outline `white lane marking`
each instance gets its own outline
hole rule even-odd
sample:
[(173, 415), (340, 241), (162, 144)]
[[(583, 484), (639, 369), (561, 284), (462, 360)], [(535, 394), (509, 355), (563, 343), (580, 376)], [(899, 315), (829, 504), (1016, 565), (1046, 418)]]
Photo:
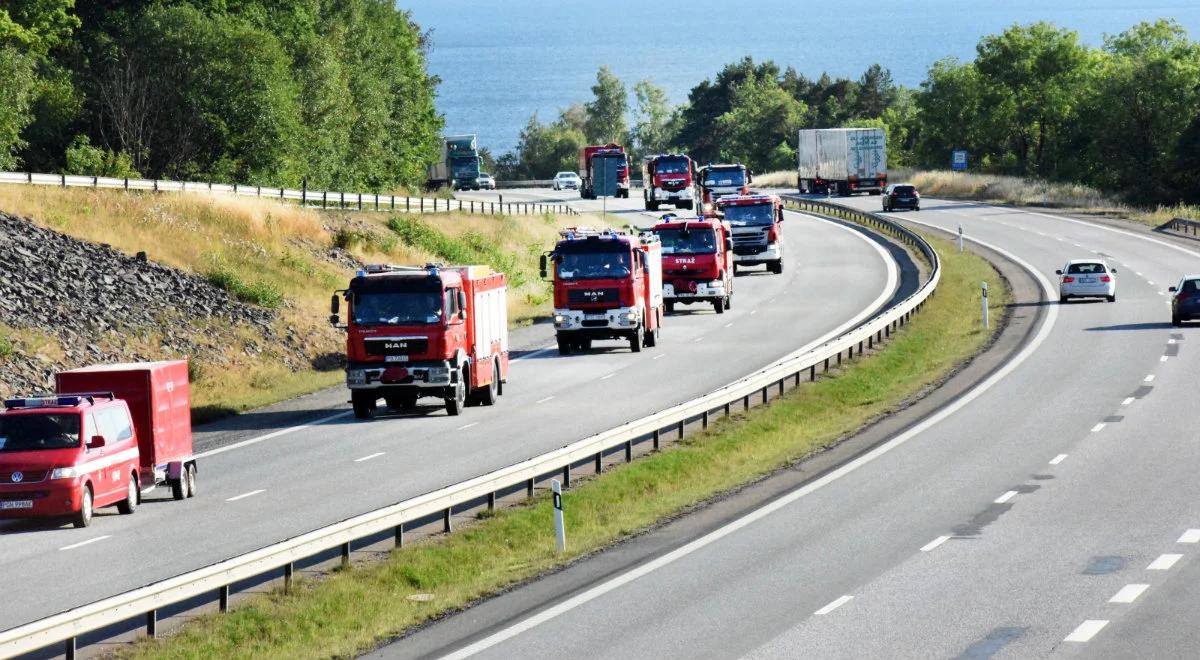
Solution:
[(1152, 286), (1156, 286), (1154, 281), (1147, 280), (1148, 284)]
[(364, 462), (376, 458), (385, 454), (385, 452), (376, 452), (378, 453), (371, 454), (354, 460), (354, 462)]
[(228, 502), (232, 502), (240, 500), (246, 498), (265, 492), (265, 489), (259, 489), (253, 491), (232, 497), (225, 500)]
[(1161, 555), (1148, 565), (1146, 570), (1168, 570), (1184, 555), (1180, 554), (1165, 553)]
[(843, 595), (815, 612), (814, 615), (826, 615), (850, 601), (854, 597), (847, 595)]
[(1159, 291), (1156, 293), (1161, 296), (1165, 296), (1167, 294), (1163, 293), (1165, 292)]
[(1176, 344), (1178, 340), (1174, 339), (1168, 339), (1167, 343), (1170, 345)]
[[(964, 407), (990, 389), (1027, 359), (1048, 338), (1058, 314), (1057, 306), (1049, 306), (1047, 320), (1035, 336), (1020, 353), (985, 380), (947, 406), (898, 436), (794, 491), (662, 556), (599, 584), (569, 599), (498, 631), (445, 657), (449, 660), (467, 658), (504, 642), (640, 578), (758, 521), (869, 463), (900, 446)], [(879, 245), (854, 230), (830, 223), (872, 246), (888, 266), (888, 281), (878, 298), (857, 316), (791, 355), (801, 354), (838, 336), (870, 315), (892, 295), (898, 279), (898, 270), (895, 263)], [(1004, 249), (977, 241), (1003, 255), (1029, 272), (1039, 281), (1047, 298), (1056, 295), (1049, 282), (1030, 264)]]
[(1168, 361), (1169, 357), (1169, 356), (1164, 355), (1160, 357), (1160, 362), (1164, 362)]
[(651, 359), (653, 360), (657, 360), (666, 357), (667, 354), (663, 353), (665, 354), (660, 354)]
[(511, 359), (510, 362), (520, 361), (533, 358), (542, 355), (555, 352), (557, 351), (557, 347), (549, 347), (551, 348), (540, 349), (524, 355)]
[(920, 548), (920, 552), (928, 552), (936, 548), (951, 538), (952, 536), (944, 535), (936, 538)]
[(1090, 641), (1095, 635), (1110, 622), (1107, 620), (1086, 620), (1063, 640), (1067, 642), (1077, 642), (1081, 643)]
[(343, 411), (305, 424), (278, 430), (270, 433), (196, 454), (195, 458), (205, 458), (229, 451), (252, 445), (290, 433), (327, 423), (351, 415), (353, 411)]
[(1003, 504), (1007, 502), (1018, 494), (1018, 492), (1014, 490), (1011, 490), (1006, 492), (1002, 495), (993, 501), (996, 504)]
[(1155, 378), (1156, 377), (1152, 374), (1148, 375), (1144, 378), (1144, 382), (1152, 382)]
[(474, 422), (461, 426), (455, 429), (459, 431), (468, 429), (475, 426), (479, 424), (479, 422)]
[(606, 375), (601, 377), (599, 380), (606, 380), (611, 378), (615, 376), (616, 375), (615, 371), (614, 373), (610, 373)]
[(724, 325), (724, 328), (729, 328), (733, 326), (733, 324), (732, 322)]
[(750, 315), (752, 315), (756, 314), (758, 310), (756, 309), (750, 311)]
[(1141, 277), (1144, 275), (1140, 272), (1136, 272), (1135, 274), (1140, 277)]
[(547, 402), (555, 398), (555, 395), (552, 395), (536, 401), (535, 403), (539, 404), (542, 403)]
[(702, 336), (700, 337), (698, 337), (693, 340), (694, 343), (703, 341), (704, 337)]
[(1106, 424), (1102, 422), (1103, 423), (1097, 423), (1093, 428), (1092, 426), (1091, 432), (1095, 433), (1101, 431), (1104, 427), (1105, 429)]
[(1064, 461), (1068, 456), (1067, 454), (1060, 454), (1048, 462), (1052, 465), (1057, 465)]
[(1127, 584), (1113, 596), (1109, 599), (1108, 603), (1119, 603), (1126, 604), (1134, 602), (1141, 594), (1149, 588), (1150, 584)]
[(111, 537), (111, 535), (103, 535), (59, 548), (60, 551), (64, 551), (73, 549), (88, 545)]
[(1177, 541), (1177, 543), (1186, 543), (1191, 544), (1200, 543), (1200, 529), (1188, 529), (1181, 535)]
[(1076, 247), (1082, 247), (1082, 245), (1078, 243), (1073, 242), (1072, 245), (1074, 245)]
[(1124, 401), (1123, 399), (1122, 405), (1126, 406), (1131, 404), (1136, 400), (1135, 397), (1127, 397)]

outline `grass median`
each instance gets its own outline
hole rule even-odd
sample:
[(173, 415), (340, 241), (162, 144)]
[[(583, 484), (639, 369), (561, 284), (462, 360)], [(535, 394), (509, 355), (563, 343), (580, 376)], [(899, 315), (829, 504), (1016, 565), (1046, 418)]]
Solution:
[(992, 318), (1001, 318), (1011, 295), (991, 264), (970, 253), (958, 253), (947, 241), (929, 238), (942, 257), (943, 273), (937, 295), (882, 350), (849, 364), (835, 376), (795, 390), (764, 407), (719, 422), (679, 444), (584, 482), (563, 495), (570, 543), (568, 553), (556, 554), (550, 503), (545, 496), (489, 516), (469, 528), (400, 548), (384, 560), (315, 580), (298, 581), (290, 594), (275, 592), (254, 597), (227, 614), (202, 616), (169, 639), (141, 641), (122, 654), (138, 658), (242, 658), (345, 657), (360, 653), (416, 625), (589, 554), (838, 442), (873, 420), (896, 410), (980, 351), (995, 330), (983, 330), (979, 317), (979, 281), (992, 284)]

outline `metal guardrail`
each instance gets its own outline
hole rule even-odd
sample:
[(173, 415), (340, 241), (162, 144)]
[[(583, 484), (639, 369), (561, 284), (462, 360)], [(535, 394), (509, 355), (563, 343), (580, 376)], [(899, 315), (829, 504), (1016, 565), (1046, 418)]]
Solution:
[(1159, 229), (1167, 229), (1177, 232), (1196, 237), (1200, 237), (1200, 221), (1179, 217), (1175, 217), (1167, 223), (1159, 227)]
[(454, 507), (484, 500), (493, 507), (497, 494), (524, 486), (531, 497), (537, 480), (556, 475), (569, 487), (572, 468), (594, 462), (599, 467), (605, 455), (624, 449), (626, 462), (632, 460), (633, 444), (652, 440), (655, 449), (664, 433), (683, 437), (686, 425), (699, 421), (706, 428), (713, 414), (729, 414), (736, 405), (749, 410), (753, 398), (766, 402), (772, 392), (783, 393), (788, 382), (815, 381), (818, 373), (873, 348), (910, 320), (935, 291), (942, 275), (938, 255), (918, 234), (887, 218), (828, 203), (787, 197), (789, 207), (842, 218), (881, 230), (917, 249), (930, 264), (929, 279), (911, 295), (870, 320), (819, 347), (788, 358), (711, 393), (519, 463), (244, 554), (202, 568), (11, 629), (0, 632), (0, 656), (18, 655), (65, 642), (65, 655), (73, 658), (77, 636), (145, 615), (147, 633), (154, 635), (157, 610), (207, 594), (218, 598), (222, 612), (227, 608), (231, 584), (282, 569), (287, 586), (296, 563), (340, 547), (343, 564), (348, 564), (352, 542), (392, 531), (399, 545), (406, 523), (440, 516), (448, 533)]
[(564, 204), (547, 204), (528, 202), (497, 202), (385, 195), (374, 193), (277, 188), (236, 184), (158, 180), (20, 172), (0, 172), (0, 184), (19, 184), (64, 187), (79, 187), (159, 192), (201, 192), (297, 202), (306, 207), (347, 210), (416, 213), (445, 212), (453, 211), (489, 215), (523, 215), (547, 213), (578, 215), (577, 211)]

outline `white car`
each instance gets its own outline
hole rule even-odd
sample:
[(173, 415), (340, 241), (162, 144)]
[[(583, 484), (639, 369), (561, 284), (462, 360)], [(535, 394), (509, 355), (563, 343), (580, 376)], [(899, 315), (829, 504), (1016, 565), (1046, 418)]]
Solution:
[(557, 191), (568, 189), (578, 190), (581, 186), (582, 182), (579, 176), (573, 172), (558, 172), (554, 178), (553, 183), (553, 189)]
[(1103, 260), (1093, 259), (1070, 260), (1062, 269), (1055, 272), (1060, 276), (1059, 290), (1060, 294), (1060, 303), (1065, 303), (1071, 298), (1094, 297), (1103, 297), (1109, 302), (1116, 302), (1116, 269), (1109, 267)]
[(494, 177), (490, 174), (482, 171), (476, 180), (481, 189), (488, 190), (496, 190), (496, 183)]

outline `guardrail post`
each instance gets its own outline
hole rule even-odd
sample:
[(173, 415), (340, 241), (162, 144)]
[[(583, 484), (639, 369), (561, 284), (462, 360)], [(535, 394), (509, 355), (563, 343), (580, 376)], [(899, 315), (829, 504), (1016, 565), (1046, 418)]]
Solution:
[(94, 175), (93, 178), (93, 186), (94, 188), (98, 188), (98, 176)]
[(391, 195), (390, 197), (389, 195), (390, 201), (390, 207), (393, 212), (395, 210), (396, 202), (396, 197), (395, 195)]
[(564, 466), (562, 470), (562, 483), (564, 488), (570, 488), (571, 466), (569, 463), (568, 465)]
[(156, 180), (153, 180), (153, 192), (157, 193), (158, 191), (159, 193), (158, 179), (154, 179)]
[(124, 188), (127, 192), (129, 188), (129, 178), (125, 176), (124, 181)]
[(32, 172), (30, 171), (31, 172), (27, 172), (27, 182), (28, 184), (32, 184)]
[(531, 478), (527, 480), (527, 497), (532, 498), (535, 492), (535, 478)]
[(731, 404), (727, 402), (724, 406), (724, 416), (728, 418), (731, 414)]
[(603, 452), (597, 452), (594, 458), (594, 474), (600, 474), (603, 469)]
[(341, 190), (340, 195), (340, 208), (344, 209), (345, 207), (345, 192)]
[(766, 404), (768, 401), (768, 389), (765, 385), (761, 390), (761, 400), (762, 404)]
[(362, 194), (358, 192), (357, 197), (357, 208), (360, 212), (362, 209)]
[(461, 212), (463, 208), (463, 202), (460, 198), (458, 201), (458, 210)]
[(681, 420), (678, 424), (678, 440), (683, 440), (685, 437), (685, 420)]
[(421, 213), (424, 213), (425, 209), (425, 199), (426, 198), (423, 197), (419, 198), (420, 202), (420, 209), (419, 209)]
[(327, 207), (327, 192), (329, 191), (322, 191), (322, 209), (326, 209)]
[(801, 380), (800, 372), (798, 370), (794, 375), (794, 387), (799, 387)]
[(630, 439), (630, 441), (626, 441), (624, 446), (625, 460), (626, 463), (632, 462), (633, 458), (632, 454), (633, 452), (633, 443)]
[(702, 430), (707, 430), (709, 425), (709, 411), (705, 410), (702, 414)]
[(76, 637), (71, 637), (64, 640), (64, 655), (67, 660), (75, 660), (76, 644)]
[(292, 562), (288, 562), (283, 566), (284, 576), (284, 591), (286, 595), (291, 589), (294, 572), (294, 566)]
[(660, 430), (655, 429), (652, 434), (652, 446), (655, 451), (660, 450)]
[(487, 509), (490, 513), (495, 510), (496, 498), (496, 492), (490, 492), (487, 496)]
[(472, 200), (470, 203), (470, 213), (474, 214), (475, 210), (475, 202)]
[(375, 210), (379, 212), (379, 194), (375, 192), (374, 196), (374, 200)]
[(825, 358), (824, 361), (824, 372), (828, 374), (829, 368), (829, 358)]
[(443, 512), (443, 532), (449, 535), (452, 531), (452, 507), (447, 507)]
[(779, 379), (778, 384), (779, 393), (781, 396), (784, 392), (785, 388), (785, 379)]
[(749, 410), (750, 406), (750, 397), (751, 396), (747, 395), (743, 397), (743, 408), (744, 412)]
[(405, 198), (405, 211), (407, 212), (411, 210), (410, 198), (407, 195)]
[(61, 185), (62, 187), (66, 187), (66, 177), (65, 173), (60, 175), (61, 177)]
[(815, 382), (815, 376), (816, 372), (815, 369), (815, 365), (809, 367), (810, 375), (810, 382)]
[(219, 612), (224, 613), (228, 611), (230, 590), (229, 585), (224, 585), (218, 589)]
[(840, 350), (837, 354), (837, 360), (836, 365), (840, 366), (842, 362), (842, 354)]
[(395, 526), (394, 531), (394, 547), (399, 548), (403, 547), (404, 532), (403, 529), (403, 523), (402, 523)]
[(341, 567), (345, 569), (349, 568), (350, 562), (350, 543), (346, 542), (341, 545)]
[(151, 610), (146, 613), (146, 632), (148, 637), (155, 638), (157, 631), (157, 610)]

